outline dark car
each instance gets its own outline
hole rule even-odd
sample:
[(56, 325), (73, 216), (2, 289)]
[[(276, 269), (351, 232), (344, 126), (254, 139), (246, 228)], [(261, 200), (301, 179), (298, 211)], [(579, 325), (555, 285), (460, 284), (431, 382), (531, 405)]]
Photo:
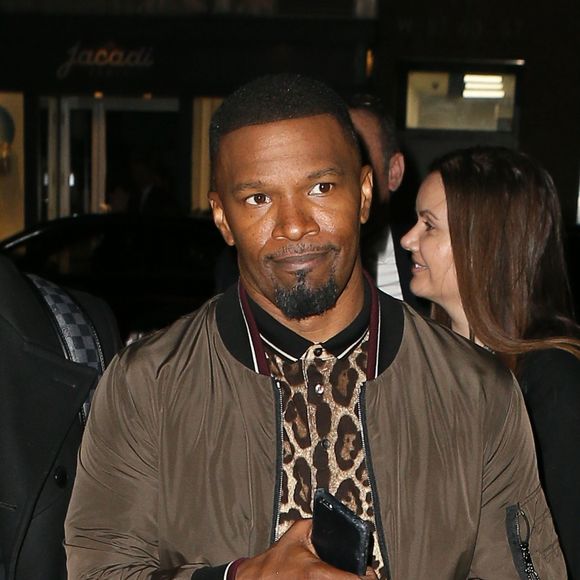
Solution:
[(114, 214), (100, 214), (63, 218), (41, 224), (0, 242), (0, 251), (9, 256), (22, 271), (37, 274), (65, 287), (87, 291), (103, 298), (109, 303), (117, 317), (124, 340), (167, 325), (180, 316), (195, 309), (215, 293), (215, 266), (226, 245), (209, 216), (160, 218)]

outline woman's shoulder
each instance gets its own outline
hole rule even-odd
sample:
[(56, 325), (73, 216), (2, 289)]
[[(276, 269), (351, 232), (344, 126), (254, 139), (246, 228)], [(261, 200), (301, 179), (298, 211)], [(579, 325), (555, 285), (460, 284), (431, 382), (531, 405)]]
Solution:
[(536, 350), (526, 353), (522, 358), (522, 372), (540, 371), (549, 372), (576, 372), (580, 373), (580, 358), (572, 353), (560, 348), (553, 347), (544, 349)]
[(569, 352), (559, 348), (548, 348), (534, 351), (527, 353), (523, 356), (519, 366), (518, 378), (526, 399), (542, 400), (551, 399), (557, 400), (562, 404), (572, 403), (570, 404), (580, 405), (580, 358)]

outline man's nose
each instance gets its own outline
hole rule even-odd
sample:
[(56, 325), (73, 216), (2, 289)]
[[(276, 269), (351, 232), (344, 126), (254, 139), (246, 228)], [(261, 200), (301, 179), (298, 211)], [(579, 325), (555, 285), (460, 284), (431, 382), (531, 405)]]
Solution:
[(281, 239), (286, 239), (296, 241), (301, 239), (305, 236), (318, 233), (320, 230), (318, 223), (314, 216), (307, 206), (295, 202), (291, 200), (281, 200), (278, 204), (276, 215), (276, 221), (272, 234), (274, 238)]

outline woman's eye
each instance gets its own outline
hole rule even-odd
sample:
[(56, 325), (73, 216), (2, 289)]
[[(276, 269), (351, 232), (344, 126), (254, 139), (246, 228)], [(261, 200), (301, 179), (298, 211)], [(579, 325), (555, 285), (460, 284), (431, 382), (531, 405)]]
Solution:
[(324, 194), (328, 193), (332, 190), (333, 186), (333, 184), (324, 182), (325, 183), (319, 183), (317, 184), (311, 189), (309, 193), (312, 194)]
[(265, 204), (269, 202), (269, 197), (265, 194), (261, 193), (257, 193), (250, 196), (245, 200), (251, 205), (261, 205)]
[(425, 226), (425, 228), (428, 232), (429, 231), (434, 229), (434, 227), (430, 222), (426, 221), (424, 222)]

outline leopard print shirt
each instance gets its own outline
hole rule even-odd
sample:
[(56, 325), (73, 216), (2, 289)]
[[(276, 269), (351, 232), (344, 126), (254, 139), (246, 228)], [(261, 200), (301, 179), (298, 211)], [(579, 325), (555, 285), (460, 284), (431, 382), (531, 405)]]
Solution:
[(376, 534), (371, 489), (365, 459), (358, 405), (361, 386), (366, 380), (367, 355), (369, 331), (348, 351), (337, 357), (319, 344), (312, 344), (298, 360), (289, 359), (266, 342), (264, 346), (271, 374), (281, 388), (283, 411), (283, 458), (282, 491), (277, 536), (281, 536), (297, 519), (312, 517), (313, 491), (318, 487), (326, 488), (353, 511), (372, 524), (374, 539), (373, 567), (381, 579), (385, 574)]

